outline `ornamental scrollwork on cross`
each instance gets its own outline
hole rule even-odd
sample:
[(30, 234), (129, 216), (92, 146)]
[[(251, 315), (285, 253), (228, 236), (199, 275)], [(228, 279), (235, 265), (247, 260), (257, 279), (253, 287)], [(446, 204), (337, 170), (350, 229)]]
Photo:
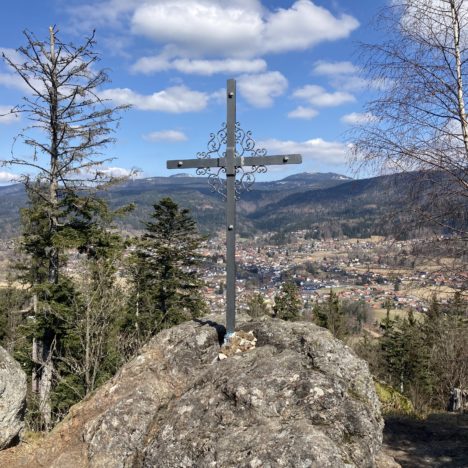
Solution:
[[(208, 183), (210, 186), (211, 191), (215, 193), (219, 193), (226, 200), (226, 194), (227, 190), (226, 185), (226, 178), (221, 176), (222, 173), (226, 174), (226, 170), (223, 166), (215, 170), (215, 172), (211, 172), (208, 176)], [(209, 173), (211, 168), (208, 168)]]
[(246, 156), (265, 156), (267, 152), (265, 148), (256, 148), (256, 143), (252, 136), (252, 131), (244, 131), (241, 127), (239, 122), (236, 122), (236, 130), (235, 128), (236, 136), (236, 150), (237, 156), (241, 157)]
[(262, 174), (267, 172), (267, 167), (262, 165), (260, 166), (251, 166), (250, 170), (246, 170), (245, 168), (241, 167), (236, 167), (236, 173), (239, 174), (239, 178), (236, 178), (235, 184), (235, 188), (236, 198), (238, 200), (242, 192), (246, 191), (250, 191), (255, 182), (255, 174)]
[(221, 148), (226, 144), (227, 140), (227, 127), (226, 123), (222, 123), (220, 131), (219, 129), (216, 133), (210, 133), (210, 139), (207, 145), (207, 151), (197, 153), (197, 158), (204, 159), (215, 157), (222, 158), (220, 157), (225, 157), (225, 151), (221, 153)]
[[(252, 136), (252, 132), (243, 130), (238, 122), (236, 122), (235, 132), (236, 140), (236, 157), (242, 157), (246, 156), (255, 157), (265, 156), (267, 152), (265, 148), (257, 148), (256, 143)], [(224, 122), (216, 133), (211, 133), (206, 151), (197, 153), (197, 158), (201, 159), (218, 158), (225, 158), (226, 152), (221, 150), (227, 144), (227, 126)], [(235, 196), (238, 200), (242, 192), (251, 190), (255, 182), (255, 175), (268, 172), (266, 166), (253, 166), (249, 169), (239, 166), (236, 167), (236, 172), (239, 176), (235, 182)], [(197, 175), (206, 176), (212, 192), (218, 193), (224, 198), (226, 198), (226, 181), (225, 177), (220, 177), (227, 172), (224, 167), (214, 169), (207, 167), (201, 167), (196, 170)]]
[[(236, 150), (237, 156), (243, 157), (244, 156), (256, 156), (254, 157), (266, 156), (267, 152), (265, 148), (257, 148), (255, 140), (253, 139), (251, 131), (244, 131), (241, 127), (239, 122), (236, 122)], [(250, 170), (244, 167), (236, 167), (236, 173), (240, 175), (236, 182), (236, 199), (239, 199), (241, 193), (245, 191), (251, 191), (256, 179), (256, 174), (260, 174), (268, 172), (266, 166), (260, 165), (262, 166), (251, 166)]]

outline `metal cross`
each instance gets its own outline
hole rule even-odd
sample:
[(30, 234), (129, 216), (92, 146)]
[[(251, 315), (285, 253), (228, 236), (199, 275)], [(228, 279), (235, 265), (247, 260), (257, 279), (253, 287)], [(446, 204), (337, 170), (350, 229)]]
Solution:
[[(255, 142), (251, 136), (251, 132), (244, 132), (236, 120), (236, 81), (230, 78), (227, 82), (227, 121), (216, 134), (211, 134), (207, 152), (199, 152), (196, 159), (178, 160), (167, 161), (167, 169), (181, 169), (196, 168), (199, 175), (208, 175), (208, 180), (213, 190), (221, 193), (226, 200), (226, 324), (226, 341), (234, 334), (235, 328), (236, 298), (236, 262), (235, 258), (236, 238), (236, 201), (241, 193), (242, 189), (249, 190), (255, 181), (255, 173), (265, 173), (267, 165), (277, 165), (298, 164), (302, 162), (301, 154), (293, 154), (266, 156), (266, 149), (255, 149)], [(223, 173), (227, 175), (225, 179), (219, 176)], [(246, 170), (245, 166), (250, 166), (250, 170)], [(225, 145), (224, 153), (221, 148)], [(238, 173), (240, 178), (235, 180)], [(251, 156), (243, 156), (247, 153)]]

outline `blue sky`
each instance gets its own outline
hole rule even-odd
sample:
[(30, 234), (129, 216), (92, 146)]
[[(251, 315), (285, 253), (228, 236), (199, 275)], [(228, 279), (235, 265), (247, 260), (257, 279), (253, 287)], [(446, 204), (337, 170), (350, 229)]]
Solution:
[[(301, 152), (304, 161), (303, 165), (271, 170), (262, 179), (277, 179), (296, 172), (335, 172), (352, 175), (347, 162), (346, 132), (352, 123), (368, 118), (361, 109), (372, 93), (372, 86), (361, 77), (357, 63), (357, 42), (377, 39), (371, 22), (384, 0), (301, 0), (295, 1), (221, 0), (17, 0), (8, 4), (8, 11), (4, 11), (0, 39), (0, 48), (6, 52), (26, 43), (21, 31), (26, 28), (45, 40), (50, 25), (57, 25), (62, 39), (78, 43), (96, 28), (97, 49), (102, 55), (101, 66), (108, 69), (112, 81), (101, 90), (102, 95), (119, 104), (128, 103), (134, 106), (124, 114), (116, 136), (118, 142), (107, 150), (108, 155), (116, 158), (110, 166), (115, 173), (123, 173), (133, 167), (140, 169), (142, 176), (172, 175), (165, 168), (166, 159), (192, 158), (205, 149), (211, 132), (217, 131), (225, 118), (224, 87), (228, 78), (236, 78), (238, 91), (237, 118), (244, 129), (252, 130), (258, 146), (267, 148), (269, 154)], [(5, 66), (0, 65), (0, 112), (20, 102), (25, 89)], [(7, 158), (11, 151), (12, 139), (25, 125), (25, 120), (3, 117), (0, 121), (0, 159)], [(13, 168), (0, 168), (0, 181), (5, 183), (18, 171)]]

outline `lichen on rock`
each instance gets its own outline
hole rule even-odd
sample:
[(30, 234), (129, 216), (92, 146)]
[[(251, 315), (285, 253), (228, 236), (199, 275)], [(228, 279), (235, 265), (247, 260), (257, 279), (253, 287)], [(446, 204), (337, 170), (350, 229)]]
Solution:
[(372, 379), (366, 363), (327, 331), (310, 323), (285, 321), (270, 318), (252, 319), (240, 317), (236, 333), (242, 339), (256, 345), (219, 360), (223, 316), (216, 316), (183, 324), (159, 333), (141, 351), (140, 356), (123, 366), (119, 373), (89, 398), (74, 407), (70, 414), (35, 451), (16, 455), (17, 462), (8, 466), (91, 467), (290, 467), (372, 467), (377, 465), (381, 447), (383, 422)]
[(0, 347), (0, 450), (12, 445), (19, 441), (21, 433), (24, 427), (24, 413), (27, 387), (26, 380), (26, 376), (19, 363), (13, 359), (6, 350)]

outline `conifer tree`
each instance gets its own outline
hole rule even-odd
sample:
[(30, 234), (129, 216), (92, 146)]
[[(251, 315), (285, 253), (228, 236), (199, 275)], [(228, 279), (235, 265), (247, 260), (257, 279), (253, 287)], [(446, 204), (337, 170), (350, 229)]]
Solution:
[(93, 257), (84, 256), (76, 267), (76, 271), (81, 277), (71, 306), (66, 317), (66, 324), (62, 339), (60, 361), (57, 366), (57, 383), (53, 395), (56, 411), (64, 415), (69, 407), (86, 396), (115, 373), (124, 360), (119, 348), (119, 326), (125, 307), (125, 295), (123, 286), (118, 282), (118, 268), (122, 266), (122, 260), (124, 245), (117, 234), (102, 231), (93, 248)]
[(98, 95), (99, 87), (108, 81), (107, 73), (95, 69), (99, 56), (94, 50), (94, 33), (78, 46), (61, 41), (57, 29), (50, 27), (48, 40), (40, 41), (31, 32), (25, 31), (26, 45), (17, 49), (20, 61), (3, 54), (3, 58), (29, 89), (29, 94), (23, 98), (23, 103), (11, 111), (25, 114), (30, 123), (16, 138), (32, 150), (29, 156), (17, 156), (15, 150), (11, 159), (1, 164), (25, 168), (22, 178), (29, 200), (28, 207), (22, 212), (23, 228), (22, 249), (30, 258), (29, 264), (23, 268), (23, 280), (32, 287), (35, 319), (30, 335), (33, 343), (31, 359), (33, 363), (32, 390), (39, 395), (39, 408), (45, 429), (52, 425), (51, 393), (54, 383), (56, 358), (60, 352), (66, 321), (75, 294), (74, 285), (62, 274), (66, 259), (66, 249), (74, 247), (87, 251), (96, 219), (101, 213), (102, 204), (96, 198), (92, 189), (102, 189), (114, 181), (103, 167), (111, 160), (102, 156), (103, 149), (113, 141), (112, 133), (119, 119), (120, 107), (109, 107)]
[(382, 324), (384, 334), (380, 342), (382, 361), (384, 365), (384, 380), (410, 398), (417, 410), (425, 410), (430, 402), (430, 395), (432, 390), (433, 380), (429, 365), (429, 355), (430, 343), (422, 323), (416, 320), (412, 311), (410, 310), (407, 318), (391, 320), (387, 318)]
[(268, 308), (263, 295), (260, 293), (255, 293), (250, 295), (247, 301), (247, 313), (252, 317), (259, 317), (268, 314)]
[(275, 295), (274, 301), (273, 312), (274, 317), (285, 320), (289, 320), (293, 321), (299, 319), (302, 309), (303, 304), (299, 292), (299, 290), (295, 283), (291, 282), (287, 282), (282, 285), (281, 291)]
[(13, 354), (20, 339), (18, 328), (22, 322), (22, 317), (28, 310), (29, 301), (26, 292), (15, 287), (12, 283), (12, 278), (8, 276), (6, 288), (0, 288), (0, 344), (9, 352)]
[(347, 324), (347, 320), (343, 308), (340, 303), (337, 294), (331, 289), (326, 302), (322, 304), (315, 304), (314, 311), (315, 321), (318, 325), (327, 328), (336, 337), (340, 339), (344, 338), (349, 332)]
[(437, 295), (434, 293), (432, 296), (431, 300), (427, 314), (428, 318), (433, 321), (437, 321), (440, 317), (441, 312), (440, 308), (440, 304), (438, 300)]
[(182, 209), (171, 199), (167, 197), (153, 205), (154, 210), (150, 221), (146, 223), (146, 232), (137, 244), (131, 267), (133, 289), (126, 321), (124, 328), (134, 330), (135, 346), (141, 346), (151, 336), (159, 331), (200, 315), (207, 310), (202, 291), (203, 283), (199, 276), (198, 269), (200, 257), (197, 251), (204, 239), (197, 231), (196, 224), (187, 209)]

